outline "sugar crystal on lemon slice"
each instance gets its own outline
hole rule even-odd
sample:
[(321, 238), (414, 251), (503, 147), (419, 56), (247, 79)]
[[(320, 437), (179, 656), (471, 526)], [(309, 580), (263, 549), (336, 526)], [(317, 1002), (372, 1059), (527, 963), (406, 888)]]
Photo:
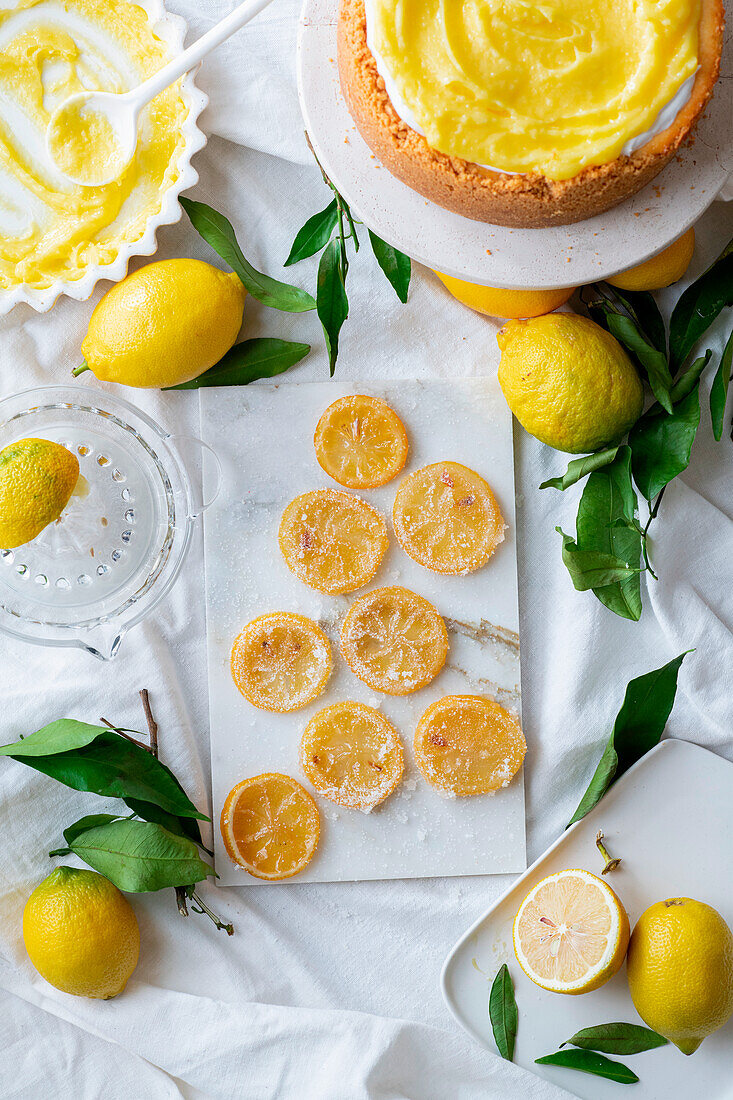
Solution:
[(544, 879), (532, 888), (518, 909), (513, 928), (514, 949), (519, 964), (530, 979), (542, 988), (554, 992), (578, 995), (598, 988), (619, 970), (625, 956), (629, 940), (629, 920), (623, 905), (607, 883), (589, 872), (581, 869), (560, 871)]
[(249, 623), (235, 640), (231, 655), (232, 676), (240, 692), (256, 707), (270, 711), (287, 712), (302, 708), (322, 693), (332, 670), (333, 664), (329, 640), (317, 624), (304, 616), (286, 612), (276, 612), (261, 616)]
[(329, 406), (322, 415), (315, 430), (314, 443), (318, 462), (325, 472), (340, 484), (352, 488), (369, 488), (384, 485), (399, 473), (406, 461), (408, 449), (407, 435), (400, 417), (384, 402), (368, 395), (355, 395), (341, 398)]
[(373, 590), (358, 598), (349, 610), (342, 628), (341, 641), (343, 655), (355, 675), (374, 689), (393, 695), (404, 695), (418, 690), (433, 680), (444, 664), (448, 649), (448, 639), (444, 621), (435, 607), (421, 596), (401, 586), (391, 586)]
[(267, 773), (240, 781), (228, 795), (223, 807), (220, 820), (222, 839), (230, 859), (255, 877), (271, 880), (285, 879), (302, 871), (312, 858), (318, 843), (320, 828), (319, 813), (314, 800), (301, 784), (289, 776), (277, 773)]
[(398, 785), (404, 771), (404, 753), (401, 741), (395, 728), (378, 710), (356, 701), (344, 701), (322, 709), (311, 719), (303, 735), (300, 748), (301, 767), (318, 793), (338, 804), (368, 812), (390, 795)]
[(475, 571), (487, 562), (503, 538), (505, 523), (490, 486), (479, 474), (464, 465), (454, 462), (438, 462), (424, 467), (407, 476), (399, 485), (394, 503), (393, 518), (395, 533), (405, 552), (417, 562), (434, 571), (446, 574), (461, 574)]
[(508, 785), (521, 766), (526, 752), (526, 743), (517, 717), (491, 699), (470, 695), (454, 695), (442, 698), (429, 707), (420, 720), (415, 734), (414, 745), (416, 761), (425, 778), (441, 793), (449, 797), (490, 793)]
[(303, 494), (291, 502), (285, 510), (279, 529), (279, 544), (287, 565), (298, 578), (314, 589), (333, 594), (349, 592), (362, 587), (375, 575), (388, 545), (386, 522), (380, 512), (359, 497), (334, 489), (320, 489)]

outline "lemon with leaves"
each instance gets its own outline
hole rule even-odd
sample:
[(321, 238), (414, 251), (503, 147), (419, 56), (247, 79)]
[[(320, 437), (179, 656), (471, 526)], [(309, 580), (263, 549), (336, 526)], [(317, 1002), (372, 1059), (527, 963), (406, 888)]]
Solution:
[(43, 978), (58, 989), (73, 995), (107, 999), (120, 994), (137, 965), (140, 945), (139, 926), (132, 906), (118, 889), (103, 876), (90, 870), (61, 866), (52, 872), (30, 895), (23, 912), (23, 938), (31, 962)]
[(9, 445), (0, 452), (0, 548), (12, 549), (25, 544), (38, 536), (45, 527), (58, 519), (66, 507), (79, 479), (79, 459), (59, 444), (45, 439), (27, 438)]
[(526, 431), (558, 451), (588, 454), (603, 445), (617, 443), (641, 415), (643, 404), (643, 387), (636, 369), (625, 351), (614, 337), (588, 318), (566, 313), (555, 313), (528, 320), (510, 320), (496, 336), (502, 352), (498, 378), (509, 407)]
[(632, 933), (627, 958), (627, 978), (632, 999), (639, 1014), (648, 1026), (670, 1040), (686, 1055), (692, 1054), (706, 1037), (723, 1026), (733, 1013), (733, 934), (721, 915), (709, 905), (686, 897), (675, 897), (653, 904), (640, 917)]
[(95, 308), (82, 347), (84, 362), (73, 372), (76, 376), (89, 369), (101, 380), (139, 388), (164, 388), (179, 385), (197, 377), (216, 364), (233, 345), (241, 327), (246, 292), (238, 277), (196, 259), (173, 259), (149, 264), (130, 275), (108, 291)]

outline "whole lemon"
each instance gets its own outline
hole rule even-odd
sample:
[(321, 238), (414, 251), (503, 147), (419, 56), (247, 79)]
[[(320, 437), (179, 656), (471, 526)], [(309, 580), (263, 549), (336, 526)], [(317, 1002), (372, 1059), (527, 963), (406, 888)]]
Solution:
[(685, 273), (692, 259), (695, 246), (695, 230), (691, 228), (671, 245), (644, 263), (620, 273), (605, 280), (610, 284), (629, 291), (650, 291), (664, 288), (678, 281)]
[(101, 380), (139, 388), (164, 388), (181, 384), (199, 376), (219, 361), (234, 343), (242, 323), (245, 289), (236, 274), (228, 274), (204, 262), (192, 259), (173, 259), (152, 263), (140, 269), (109, 290), (94, 309), (82, 347), (84, 362), (74, 373), (89, 369)]
[(0, 548), (10, 549), (20, 546), (36, 538), (46, 526), (58, 519), (68, 503), (79, 478), (79, 463), (76, 457), (59, 444), (45, 439), (27, 438), (11, 444), (0, 452)]
[(30, 895), (23, 912), (23, 936), (27, 952), (34, 967), (50, 984), (66, 993), (93, 998), (111, 998), (122, 992), (138, 961), (140, 942), (139, 928), (134, 910), (116, 886), (101, 875), (90, 870), (61, 866), (52, 872)]
[(453, 296), (458, 300), (476, 311), (486, 315), (502, 318), (525, 318), (538, 316), (551, 312), (567, 302), (577, 288), (570, 288), (551, 290), (514, 290), (485, 286), (461, 280), (437, 271), (435, 273)]
[(717, 910), (706, 904), (684, 896), (659, 902), (648, 908), (639, 919), (632, 933), (627, 958), (627, 975), (630, 992), (637, 1011), (648, 1026), (673, 1042), (686, 1055), (694, 1053), (704, 1038), (721, 1027), (733, 1013), (733, 934)]
[(498, 376), (503, 393), (512, 412), (527, 431), (543, 442), (559, 450), (572, 453), (589, 453), (602, 445), (617, 442), (640, 416), (643, 405), (643, 387), (637, 372), (627, 354), (613, 336), (587, 318), (568, 313), (554, 313), (533, 319), (509, 321), (496, 336), (502, 353)]

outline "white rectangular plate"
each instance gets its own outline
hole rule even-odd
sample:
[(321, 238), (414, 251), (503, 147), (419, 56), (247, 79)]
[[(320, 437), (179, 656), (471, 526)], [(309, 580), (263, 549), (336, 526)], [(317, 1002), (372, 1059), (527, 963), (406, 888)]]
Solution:
[[(600, 990), (576, 997), (549, 993), (534, 985), (520, 970), (512, 949), (512, 922), (522, 900), (534, 883), (564, 868), (583, 867), (598, 874), (602, 866), (594, 841), (599, 828), (605, 833), (610, 854), (622, 857), (622, 865), (607, 878), (627, 909), (632, 926), (647, 906), (671, 896), (687, 896), (713, 905), (733, 928), (733, 862), (730, 845), (733, 832), (733, 764), (704, 749), (683, 741), (667, 739), (622, 776), (593, 811), (564, 834), (464, 935), (446, 959), (442, 975), (443, 994), (451, 1011), (473, 1037), (495, 1051), (487, 1009), (489, 983), (505, 961), (514, 980), (519, 1017), (515, 1062), (586, 1100), (603, 1100), (624, 1095), (625, 1086), (567, 1069), (535, 1065), (534, 1059), (558, 1050), (560, 1044), (582, 1028), (615, 1021), (640, 1023), (628, 991), (624, 968)], [(731, 1100), (733, 1020), (705, 1041), (694, 1055), (686, 1058), (672, 1045), (619, 1059), (641, 1078), (629, 1094), (636, 1100)]]
[[(296, 881), (325, 881), (516, 872), (526, 867), (522, 776), (494, 795), (446, 801), (422, 779), (412, 760), (411, 743), (419, 717), (434, 700), (451, 693), (487, 693), (509, 707), (519, 707), (518, 624), (511, 419), (495, 378), (447, 382), (319, 383), (266, 384), (240, 389), (201, 391), (202, 435), (222, 459), (224, 477), (221, 495), (206, 515), (205, 531), (213, 799), (216, 823), (228, 792), (240, 779), (268, 771), (285, 772), (307, 784), (299, 769), (298, 746), (306, 723), (319, 708), (349, 697), (380, 708), (401, 733), (407, 752), (406, 774), (397, 792), (369, 816), (318, 798), (322, 830), (317, 856)], [(322, 412), (338, 397), (363, 391), (386, 400), (402, 416), (411, 442), (406, 472), (432, 461), (454, 459), (479, 471), (492, 485), (508, 526), (506, 537), (486, 567), (467, 577), (444, 577), (430, 572), (408, 559), (391, 534), (390, 547), (371, 588), (398, 583), (421, 593), (435, 604), (449, 623), (450, 650), (446, 667), (428, 688), (401, 698), (378, 695), (352, 675), (339, 655), (339, 624), (353, 597), (333, 597), (310, 590), (288, 570), (278, 548), (277, 533), (284, 506), (301, 492), (332, 484), (316, 462), (312, 433)], [(336, 668), (324, 694), (307, 708), (280, 716), (253, 708), (234, 687), (229, 666), (232, 642), (247, 622), (274, 609), (299, 612), (319, 621), (332, 640)], [(223, 884), (261, 884), (227, 859), (216, 827), (216, 866)], [(383, 488), (361, 493), (389, 517), (398, 479)]]

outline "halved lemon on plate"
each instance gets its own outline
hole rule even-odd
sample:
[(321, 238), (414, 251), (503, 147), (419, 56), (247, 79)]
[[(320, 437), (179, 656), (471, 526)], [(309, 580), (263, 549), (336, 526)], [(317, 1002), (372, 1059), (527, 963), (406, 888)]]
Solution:
[(278, 773), (267, 773), (240, 781), (228, 795), (221, 812), (220, 827), (225, 848), (231, 860), (255, 877), (270, 880), (280, 880), (294, 876), (304, 869), (314, 855), (319, 840), (320, 820), (316, 803), (302, 785), (289, 776)]
[(391, 407), (383, 401), (367, 395), (354, 395), (341, 398), (327, 408), (318, 422), (314, 438), (317, 460), (324, 471), (341, 485), (352, 488), (371, 488), (384, 485), (397, 475), (404, 466), (408, 451), (407, 433), (401, 420)]
[(482, 567), (489, 559), (504, 536), (505, 524), (497, 502), (489, 485), (478, 473), (457, 462), (438, 462), (424, 467), (407, 476), (398, 487), (393, 510), (393, 520), (396, 536), (405, 552), (418, 563), (436, 572), (446, 574), (465, 574)]
[(396, 789), (404, 771), (404, 753), (401, 741), (395, 727), (376, 709), (355, 701), (344, 701), (322, 709), (312, 718), (305, 730), (300, 747), (300, 760), (304, 772), (318, 793), (336, 803), (368, 813)]
[(314, 589), (333, 594), (347, 593), (362, 587), (375, 575), (387, 548), (388, 541), (386, 523), (381, 513), (361, 498), (338, 490), (322, 489), (302, 494), (288, 505), (283, 515), (279, 531), (279, 545), (288, 567), (303, 582)]
[(526, 750), (526, 743), (517, 716), (489, 698), (471, 695), (445, 696), (430, 706), (420, 720), (414, 738), (415, 759), (426, 780), (446, 797), (487, 794), (507, 786), (522, 766)]
[(356, 600), (347, 614), (341, 633), (341, 645), (344, 658), (355, 675), (375, 690), (392, 695), (406, 695), (427, 685), (444, 666), (448, 650), (448, 636), (442, 616), (427, 599), (401, 586), (390, 586), (370, 591)]
[(256, 707), (275, 712), (288, 712), (304, 707), (323, 691), (333, 668), (330, 643), (319, 626), (305, 616), (287, 612), (275, 612), (261, 616), (249, 623), (235, 640), (231, 655), (231, 669), (234, 682), (242, 694)]
[(533, 887), (520, 906), (513, 925), (514, 950), (520, 966), (534, 983), (549, 991), (568, 994), (580, 994), (597, 989), (612, 977), (622, 965), (628, 947), (630, 930), (628, 917), (622, 903), (608, 884), (585, 869), (569, 869), (549, 876)]

